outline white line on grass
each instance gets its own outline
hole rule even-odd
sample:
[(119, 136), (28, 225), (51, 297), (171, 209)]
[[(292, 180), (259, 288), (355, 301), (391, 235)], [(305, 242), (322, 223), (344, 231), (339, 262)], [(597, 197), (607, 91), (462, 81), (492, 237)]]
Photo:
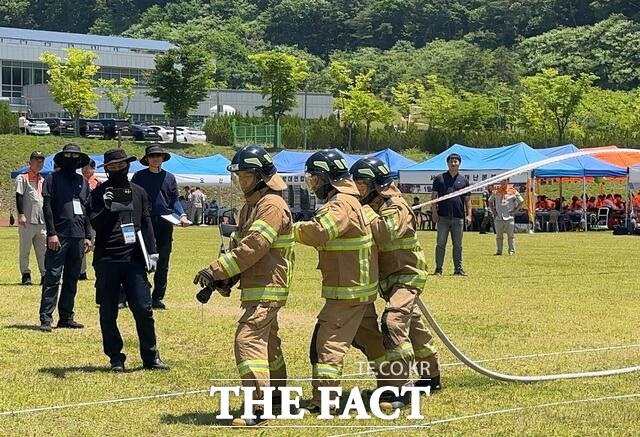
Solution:
[(512, 413), (535, 409), (551, 408), (566, 405), (589, 403), (601, 401), (635, 399), (640, 398), (640, 393), (602, 397), (579, 399), (563, 401), (504, 409), (485, 412), (437, 420), (414, 425), (386, 426), (378, 426), (377, 429), (372, 429), (365, 431), (361, 431), (353, 433), (334, 435), (328, 437), (342, 437), (367, 434), (371, 434), (394, 430), (403, 430), (419, 428), (431, 427), (436, 425), (478, 418), (503, 414)]
[[(0, 417), (65, 409), (99, 405), (151, 399), (168, 398), (207, 393), (211, 390), (207, 389), (205, 390), (194, 390), (154, 395), (135, 397), (94, 401), (72, 404), (53, 406), (32, 408), (20, 410), (0, 412)], [(513, 356), (495, 358), (476, 361), (477, 362), (485, 362), (511, 360), (529, 359), (533, 358), (553, 356), (568, 354), (574, 354), (603, 351), (622, 349), (627, 349), (640, 347), (640, 343), (630, 345), (621, 345), (606, 347), (572, 350), (547, 353)], [(458, 366), (464, 364), (460, 362), (444, 363), (440, 367)], [(359, 373), (355, 374), (343, 375), (349, 377), (353, 376), (368, 375), (365, 373)], [(291, 380), (306, 380), (311, 378), (303, 378), (299, 379), (289, 378)], [(227, 381), (238, 380), (238, 378), (232, 379), (217, 379)]]
[(207, 390), (195, 390), (162, 394), (125, 398), (105, 400), (94, 401), (79, 403), (54, 406), (33, 408), (13, 411), (0, 412), (0, 416), (6, 416), (40, 412), (57, 410), (70, 408), (90, 406), (105, 404), (128, 402), (141, 400), (176, 397), (183, 396), (205, 393), (209, 392), (208, 388)]

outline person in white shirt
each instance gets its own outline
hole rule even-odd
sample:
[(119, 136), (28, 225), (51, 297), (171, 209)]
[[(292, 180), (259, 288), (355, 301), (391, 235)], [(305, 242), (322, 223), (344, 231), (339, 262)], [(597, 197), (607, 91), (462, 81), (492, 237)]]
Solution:
[(495, 255), (502, 255), (503, 247), (503, 237), (506, 232), (508, 241), (508, 251), (509, 255), (515, 255), (515, 244), (514, 240), (515, 224), (514, 215), (522, 207), (524, 200), (516, 188), (508, 184), (508, 179), (504, 179), (491, 195), (488, 202), (494, 218), (494, 224), (496, 235), (497, 251)]

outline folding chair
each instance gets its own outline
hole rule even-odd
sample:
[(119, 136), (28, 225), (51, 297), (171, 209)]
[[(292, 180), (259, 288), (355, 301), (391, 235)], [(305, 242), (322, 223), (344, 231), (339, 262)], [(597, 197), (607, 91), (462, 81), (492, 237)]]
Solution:
[(603, 230), (609, 230), (609, 216), (610, 208), (599, 208), (597, 215), (596, 224), (592, 225), (591, 229), (596, 231)]
[[(220, 254), (229, 252), (230, 243), (233, 238), (233, 233), (237, 230), (237, 226), (229, 224), (221, 223), (219, 226), (220, 237), (221, 239)], [(225, 238), (229, 239), (225, 245)]]

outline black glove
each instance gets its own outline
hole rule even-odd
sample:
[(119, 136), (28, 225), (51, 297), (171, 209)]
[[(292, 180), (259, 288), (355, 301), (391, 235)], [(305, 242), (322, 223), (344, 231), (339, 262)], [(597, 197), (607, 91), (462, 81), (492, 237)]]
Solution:
[(111, 187), (110, 187), (106, 189), (104, 195), (103, 193), (103, 197), (104, 205), (107, 210), (111, 210), (114, 194)]
[(217, 281), (213, 278), (213, 273), (210, 268), (207, 267), (199, 271), (195, 276), (193, 282), (195, 285), (199, 285), (201, 287), (209, 287), (215, 289), (214, 283)]

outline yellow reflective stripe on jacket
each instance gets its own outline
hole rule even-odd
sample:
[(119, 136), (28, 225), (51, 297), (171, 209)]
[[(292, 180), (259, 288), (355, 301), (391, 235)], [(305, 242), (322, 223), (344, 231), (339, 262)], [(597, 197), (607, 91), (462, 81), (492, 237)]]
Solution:
[(318, 220), (320, 224), (327, 233), (330, 241), (338, 237), (339, 231), (337, 226), (331, 214), (327, 212), (319, 216)]
[(269, 364), (267, 360), (247, 360), (238, 364), (237, 366), (240, 376), (242, 377), (251, 373), (269, 373)]
[(289, 287), (273, 287), (267, 286), (265, 287), (261, 287), (245, 288), (241, 289), (241, 300), (244, 301), (264, 300), (281, 301), (286, 301), (288, 296), (289, 291)]
[(239, 266), (233, 258), (231, 254), (222, 254), (218, 260), (220, 264), (223, 268), (229, 277), (232, 277), (241, 273)]
[(405, 343), (397, 347), (387, 351), (386, 356), (389, 361), (396, 361), (409, 359), (414, 357), (414, 351), (411, 342)]
[(390, 209), (383, 212), (382, 216), (390, 233), (390, 237), (393, 243), (398, 237), (398, 223), (396, 218), (396, 214), (397, 210), (394, 209)]
[(272, 246), (274, 248), (284, 248), (293, 247), (295, 243), (293, 233), (289, 233), (291, 234), (286, 234), (278, 235), (278, 237), (273, 241)]
[(266, 221), (260, 220), (256, 220), (251, 226), (248, 231), (250, 232), (254, 231), (260, 233), (271, 245), (275, 241), (278, 236), (277, 231), (270, 225)]
[(366, 205), (362, 208), (366, 220), (368, 224), (372, 222), (376, 219), (380, 217), (379, 216), (370, 206)]
[(318, 250), (325, 251), (354, 251), (362, 249), (368, 249), (374, 245), (374, 241), (372, 235), (366, 235), (366, 236), (351, 238), (339, 238), (327, 242), (322, 246), (318, 248)]
[(339, 379), (342, 375), (342, 366), (336, 366), (328, 364), (313, 364), (313, 377), (317, 377), (333, 379)]
[(437, 350), (435, 346), (435, 342), (432, 340), (424, 346), (420, 348), (416, 348), (414, 352), (415, 354), (415, 358), (418, 359), (423, 359), (427, 358), (431, 356), (437, 352)]
[(421, 289), (423, 289), (426, 283), (426, 271), (424, 274), (408, 275), (396, 274), (398, 275), (391, 275), (387, 278), (379, 282), (381, 290), (385, 293), (391, 290), (395, 284), (400, 284), (415, 287)]
[(378, 290), (378, 282), (373, 283), (360, 286), (349, 287), (327, 286), (322, 285), (322, 297), (326, 299), (362, 299), (367, 298), (376, 294)]
[(280, 369), (285, 366), (284, 356), (280, 355), (275, 359), (274, 360), (269, 362), (269, 368), (271, 371), (275, 371)]
[(413, 250), (421, 247), (416, 236), (397, 239), (395, 239), (391, 242), (379, 245), (378, 248), (380, 252), (390, 252), (396, 250)]
[(386, 352), (385, 355), (382, 356), (369, 361), (369, 367), (373, 370), (378, 370), (382, 364), (384, 364), (387, 360)]
[(370, 271), (369, 252), (369, 248), (366, 247), (359, 250), (359, 258), (360, 280), (360, 284), (368, 284), (370, 281)]

